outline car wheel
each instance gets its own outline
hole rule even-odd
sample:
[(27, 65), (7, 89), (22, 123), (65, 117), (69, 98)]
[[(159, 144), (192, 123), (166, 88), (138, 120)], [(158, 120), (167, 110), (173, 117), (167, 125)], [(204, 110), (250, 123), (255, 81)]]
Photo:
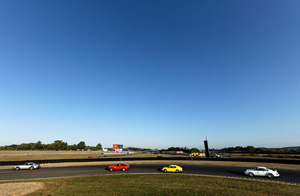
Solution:
[(270, 178), (273, 178), (275, 176), (272, 174), (268, 174), (269, 179)]
[(32, 170), (35, 168), (33, 167), (28, 168), (31, 170)]
[(165, 168), (164, 172), (166, 173), (167, 171)]
[(122, 168), (123, 173), (125, 171), (127, 170), (124, 168)]
[(255, 175), (253, 173), (249, 173), (249, 176), (252, 177)]
[(113, 171), (113, 168), (110, 168), (110, 171)]
[(177, 169), (176, 172), (177, 173), (180, 171)]
[(20, 168), (18, 167), (16, 167), (15, 170), (20, 170)]

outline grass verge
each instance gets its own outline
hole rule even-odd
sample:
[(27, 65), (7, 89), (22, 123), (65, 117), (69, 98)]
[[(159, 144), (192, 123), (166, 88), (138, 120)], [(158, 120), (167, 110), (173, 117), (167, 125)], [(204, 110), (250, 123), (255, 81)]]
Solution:
[(62, 178), (38, 180), (38, 182), (42, 182), (45, 184), (44, 188), (28, 195), (33, 196), (62, 196), (91, 195), (95, 196), (99, 195), (104, 196), (111, 196), (115, 195), (119, 196), (126, 195), (197, 195), (247, 195), (278, 195), (282, 196), (287, 195), (299, 195), (300, 189), (300, 185), (290, 185), (288, 184), (249, 180), (245, 179), (237, 179), (196, 175), (174, 174), (122, 174), (120, 175), (105, 175), (81, 177)]

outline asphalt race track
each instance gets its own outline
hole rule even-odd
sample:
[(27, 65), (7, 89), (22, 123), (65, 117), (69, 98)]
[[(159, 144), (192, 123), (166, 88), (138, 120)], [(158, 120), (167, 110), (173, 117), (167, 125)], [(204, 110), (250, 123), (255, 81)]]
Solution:
[[(111, 175), (115, 174), (142, 173), (164, 173), (159, 169), (168, 165), (158, 164), (131, 164), (129, 170), (124, 172), (120, 171), (115, 171), (111, 172), (107, 170), (107, 166), (102, 165), (98, 166), (87, 166), (52, 168), (45, 168), (34, 170), (21, 170), (17, 171), (5, 169), (0, 170), (0, 181), (20, 180), (27, 179), (50, 178), (62, 177), (81, 176), (96, 175), (107, 174)], [(179, 165), (183, 167), (183, 174), (198, 174), (211, 175), (224, 176), (244, 178), (266, 180), (278, 181), (290, 183), (295, 183), (300, 184), (300, 170), (295, 170), (279, 169), (278, 172), (282, 175), (278, 178), (269, 179), (268, 177), (249, 177), (244, 175), (243, 170), (251, 168), (247, 167), (217, 166), (201, 165)], [(179, 174), (173, 174), (176, 175), (181, 175)]]

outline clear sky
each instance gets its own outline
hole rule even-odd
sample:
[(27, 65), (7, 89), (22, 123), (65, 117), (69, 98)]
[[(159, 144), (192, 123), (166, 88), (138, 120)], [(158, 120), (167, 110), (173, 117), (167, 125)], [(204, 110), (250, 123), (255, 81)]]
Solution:
[(34, 142), (51, 143), (55, 140), (62, 140), (71, 144), (76, 144), (83, 140), (88, 146), (100, 143), (105, 147), (111, 147), (115, 143), (122, 144), (126, 147), (157, 148), (166, 148), (171, 146), (204, 148), (203, 139), (208, 138), (210, 148), (220, 148), (234, 146), (277, 147), (300, 146), (300, 0), (211, 1), (141, 0), (74, 1), (54, 0), (50, 1), (30, 0), (2, 0), (0, 7), (0, 146)]

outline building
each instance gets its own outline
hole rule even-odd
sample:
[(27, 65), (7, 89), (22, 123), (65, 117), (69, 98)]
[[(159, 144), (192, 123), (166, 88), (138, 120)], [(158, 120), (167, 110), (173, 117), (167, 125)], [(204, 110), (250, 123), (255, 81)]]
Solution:
[(113, 144), (113, 150), (116, 152), (122, 152), (123, 150), (123, 144)]

